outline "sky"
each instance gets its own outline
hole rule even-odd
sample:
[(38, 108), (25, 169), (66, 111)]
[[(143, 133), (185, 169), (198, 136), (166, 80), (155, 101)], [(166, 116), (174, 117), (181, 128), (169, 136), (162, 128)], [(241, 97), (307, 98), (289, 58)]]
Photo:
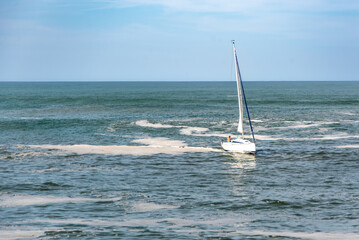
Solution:
[(233, 56), (231, 40), (235, 39), (243, 81), (359, 81), (359, 0), (353, 0), (30, 0), (0, 0), (0, 81), (231, 81), (234, 75)]

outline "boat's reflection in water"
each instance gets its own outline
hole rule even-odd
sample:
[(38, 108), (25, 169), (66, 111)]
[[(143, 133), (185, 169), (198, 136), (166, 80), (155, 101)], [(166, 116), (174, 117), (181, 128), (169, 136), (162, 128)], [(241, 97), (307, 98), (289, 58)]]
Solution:
[(231, 168), (236, 169), (252, 169), (256, 168), (256, 156), (251, 154), (235, 153), (227, 153), (229, 158), (231, 158), (231, 161), (228, 161), (228, 164), (230, 164)]

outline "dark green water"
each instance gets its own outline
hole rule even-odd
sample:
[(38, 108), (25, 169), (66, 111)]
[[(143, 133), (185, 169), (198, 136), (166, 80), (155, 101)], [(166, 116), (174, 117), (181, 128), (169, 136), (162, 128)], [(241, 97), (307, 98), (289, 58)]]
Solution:
[[(220, 141), (222, 137), (235, 134), (237, 118), (237, 96), (234, 82), (199, 82), (163, 83), (159, 82), (71, 83), (3, 83), (0, 87), (0, 239), (252, 239), (359, 239), (359, 82), (245, 82), (246, 95), (257, 141), (258, 154), (254, 156), (221, 152)], [(148, 144), (160, 152), (144, 153)], [(186, 148), (178, 148), (178, 140)], [(187, 152), (175, 152), (179, 149)]]

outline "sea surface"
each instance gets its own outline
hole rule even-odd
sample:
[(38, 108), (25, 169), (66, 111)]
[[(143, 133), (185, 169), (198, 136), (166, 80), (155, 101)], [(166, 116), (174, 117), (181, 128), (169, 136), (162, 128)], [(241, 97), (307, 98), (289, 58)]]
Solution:
[(254, 155), (228, 153), (221, 150), (220, 141), (229, 135), (235, 137), (238, 118), (236, 87), (234, 82), (17, 82), (0, 82), (0, 239), (324, 239), (359, 239), (359, 82), (244, 82), (249, 110), (252, 118), (258, 153)]

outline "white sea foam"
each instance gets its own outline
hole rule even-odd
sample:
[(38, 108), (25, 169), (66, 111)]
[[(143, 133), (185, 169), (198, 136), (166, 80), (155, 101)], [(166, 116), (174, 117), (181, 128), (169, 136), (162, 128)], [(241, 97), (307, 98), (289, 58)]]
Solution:
[(355, 123), (359, 123), (359, 120), (342, 120), (342, 122), (346, 122)]
[(209, 130), (208, 128), (198, 127), (184, 127), (184, 128), (180, 130), (180, 133), (184, 135), (194, 136), (209, 137), (225, 137), (229, 135), (227, 134), (215, 132), (208, 132)]
[[(222, 133), (214, 132), (210, 133), (208, 128), (200, 127), (179, 126), (171, 125), (166, 125), (159, 123), (150, 123), (146, 120), (140, 120), (135, 123), (135, 124), (139, 126), (145, 127), (160, 128), (180, 128), (180, 134), (185, 135), (193, 136), (210, 137), (216, 136), (219, 137), (225, 137), (228, 135)], [(223, 121), (219, 124), (221, 124), (225, 123), (225, 121)]]
[(257, 140), (270, 141), (284, 140), (287, 141), (305, 141), (324, 140), (333, 140), (342, 139), (355, 138), (359, 138), (359, 135), (337, 134), (331, 135), (325, 135), (318, 137), (303, 137), (305, 138), (295, 137), (291, 138), (282, 136), (275, 136), (277, 137), (265, 135), (260, 135), (256, 134), (255, 136)]
[(47, 169), (33, 170), (30, 171), (33, 173), (37, 173), (52, 172), (58, 172), (63, 170), (59, 168), (49, 168)]
[[(320, 137), (306, 138), (290, 138), (282, 136), (272, 136), (255, 134), (255, 138), (259, 140), (270, 141), (285, 140), (289, 141), (324, 140), (330, 140), (350, 138), (355, 138), (359, 137), (355, 135), (352, 136), (343, 134), (331, 135), (324, 135)], [(210, 137), (226, 137), (229, 135), (224, 133), (214, 132), (210, 132), (208, 128), (201, 127), (175, 126), (171, 126), (180, 128), (180, 134), (185, 135), (191, 136)], [(294, 125), (282, 127), (274, 127), (277, 129), (301, 129), (314, 127), (318, 127), (324, 124), (330, 124), (338, 122), (324, 122), (312, 123), (308, 121), (301, 122), (294, 122)], [(267, 128), (259, 126), (256, 130), (264, 131)], [(234, 124), (237, 125), (237, 123)], [(262, 120), (257, 120), (260, 121)], [(319, 129), (322, 130), (324, 129)]]
[(120, 146), (113, 146), (115, 145), (110, 146), (90, 145), (29, 145), (34, 148), (49, 149), (54, 149), (72, 153), (79, 154), (93, 154), (116, 155), (130, 155), (139, 156), (159, 154), (180, 154), (188, 152), (205, 152), (216, 151), (215, 149), (200, 147), (170, 147), (148, 146), (128, 146), (124, 145)]
[(41, 223), (62, 224), (74, 224), (79, 225), (100, 226), (152, 226), (158, 224), (159, 220), (157, 219), (130, 219), (122, 221), (114, 221), (113, 219), (106, 221), (108, 220), (101, 220), (83, 219), (74, 218), (70, 219), (39, 219), (28, 221), (26, 222), (31, 223)]
[(135, 124), (142, 127), (160, 128), (172, 128), (177, 126), (175, 126), (169, 125), (157, 123), (151, 123), (146, 120), (139, 120), (138, 122), (137, 120)]
[(164, 209), (170, 209), (179, 208), (176, 206), (167, 205), (163, 204), (159, 204), (151, 202), (138, 202), (133, 205), (131, 209), (134, 212), (141, 212), (154, 211)]
[(165, 138), (148, 138), (144, 139), (137, 139), (133, 142), (148, 144), (150, 146), (138, 146), (116, 145), (103, 146), (99, 145), (88, 145), (84, 144), (76, 145), (28, 145), (28, 147), (44, 149), (50, 150), (59, 150), (72, 153), (79, 154), (93, 154), (116, 155), (130, 155), (139, 156), (159, 154), (182, 154), (188, 152), (203, 152), (220, 151), (212, 148), (198, 147), (191, 147), (187, 146), (184, 142), (176, 140), (172, 140)]
[[(122, 221), (115, 221), (114, 219), (108, 220), (100, 220), (86, 219), (72, 218), (70, 219), (40, 219), (25, 221), (28, 223), (41, 223), (64, 224), (82, 224), (96, 226), (96, 225), (107, 226), (152, 226), (160, 224), (163, 224), (163, 222), (168, 222), (179, 227), (183, 226), (194, 225), (211, 225), (218, 226), (222, 224), (237, 224), (249, 221), (243, 218), (240, 219), (236, 218), (221, 218), (201, 220), (197, 220), (178, 218), (162, 218), (150, 219), (146, 218), (130, 219), (126, 219)], [(179, 208), (175, 206), (152, 204), (148, 206), (144, 206), (142, 209), (138, 209), (138, 211), (154, 211), (162, 209), (168, 209)]]
[(147, 145), (154, 147), (187, 147), (187, 145), (184, 141), (176, 140), (171, 140), (167, 138), (161, 137), (157, 138), (150, 138), (138, 139), (131, 141), (134, 142), (139, 143)]
[[(14, 155), (15, 159), (17, 157), (25, 158), (23, 157), (31, 157), (44, 156), (48, 156), (49, 154), (45, 152), (31, 151), (27, 151), (25, 152), (18, 152)], [(16, 145), (17, 147), (22, 148), (27, 147), (26, 145)]]
[(61, 203), (70, 203), (91, 202), (97, 202), (118, 201), (122, 199), (120, 198), (80, 198), (62, 197), (47, 195), (42, 196), (40, 195), (10, 195), (6, 194), (4, 195), (0, 195), (0, 206), (3, 207), (17, 207), (21, 206), (40, 205), (52, 204)]
[(260, 131), (264, 131), (269, 129), (271, 129), (263, 126), (256, 126), (254, 127), (253, 128), (255, 133)]
[(179, 119), (172, 119), (166, 121), (168, 122), (195, 122), (203, 120), (203, 118), (195, 117), (191, 118)]
[(316, 232), (312, 233), (302, 232), (269, 232), (257, 230), (253, 231), (240, 231), (240, 230), (235, 232), (238, 234), (251, 235), (256, 236), (254, 235), (277, 237), (282, 237), (301, 238), (317, 240), (335, 240), (339, 239), (354, 240), (354, 239), (358, 240), (359, 238), (359, 234), (353, 233), (342, 233), (334, 232), (330, 233), (324, 232)]
[(265, 135), (263, 135), (255, 134), (255, 138), (258, 140), (269, 141), (274, 141), (284, 139), (283, 137), (276, 137)]
[(336, 148), (359, 148), (359, 144), (354, 144), (350, 145), (346, 145), (336, 146)]
[(66, 169), (68, 168), (52, 168), (46, 169), (30, 170), (31, 173), (36, 173), (53, 172), (92, 172), (114, 172), (119, 170), (119, 169), (100, 167), (88, 167), (90, 166), (85, 167), (82, 165), (77, 168), (77, 169), (72, 168)]
[(38, 117), (20, 117), (21, 120), (40, 120), (44, 118)]
[(198, 127), (186, 127), (182, 129), (181, 128), (180, 133), (184, 135), (188, 135), (201, 134), (201, 133), (209, 131), (209, 129), (208, 128)]
[(357, 115), (357, 113), (350, 111), (339, 111), (338, 114), (342, 115), (353, 116)]
[[(256, 230), (238, 230), (234, 232), (223, 233), (219, 226), (226, 225), (241, 225), (244, 223), (248, 222), (248, 219), (242, 218), (236, 218), (231, 217), (227, 218), (218, 218), (214, 219), (198, 220), (178, 218), (164, 218), (150, 219), (146, 218), (130, 219), (119, 221), (115, 221), (114, 219), (108, 220), (95, 220), (74, 218), (72, 219), (38, 219), (27, 221), (29, 223), (41, 223), (64, 224), (77, 224), (95, 226), (155, 226), (159, 224), (163, 224), (166, 222), (170, 223), (178, 229), (172, 229), (177, 232), (190, 233), (195, 233), (203, 231), (203, 230), (196, 228), (186, 229), (177, 228), (179, 227), (187, 226), (192, 225), (190, 226), (207, 225), (216, 226), (219, 228), (211, 228), (213, 232), (217, 232), (229, 237), (232, 236), (244, 235), (255, 236), (282, 237), (298, 238), (318, 240), (333, 240), (340, 239), (355, 240), (359, 239), (359, 234), (355, 233), (327, 232), (316, 232), (312, 233), (308, 232), (290, 232), (286, 231), (280, 232)], [(45, 231), (33, 231), (34, 237), (43, 235)], [(20, 232), (18, 236), (27, 236), (31, 237), (31, 232), (27, 234), (24, 230), (24, 234)], [(6, 233), (11, 237), (11, 233)], [(13, 236), (17, 236), (15, 232)], [(18, 239), (16, 238), (8, 238), (11, 239)], [(2, 236), (0, 231), (0, 237)]]
[[(336, 122), (330, 121), (332, 122), (326, 121), (314, 122), (314, 123), (310, 121), (294, 121), (296, 122), (290, 121), (282, 121), (280, 122), (276, 122), (276, 124), (285, 125), (289, 124), (288, 125), (290, 126), (279, 126), (275, 127), (271, 126), (270, 127), (260, 126), (254, 126), (254, 129), (257, 131), (263, 131), (271, 129), (277, 129), (281, 130), (290, 129), (298, 129), (315, 128), (318, 130), (324, 128), (321, 126), (325, 125), (334, 124), (338, 124), (341, 122)], [(237, 125), (237, 123), (236, 123), (233, 125)], [(342, 121), (346, 121), (348, 120), (344, 120)], [(349, 122), (354, 122), (352, 121), (351, 121)]]
[(114, 132), (117, 130), (114, 128), (114, 124), (109, 125), (111, 126), (106, 127), (106, 130), (109, 132)]
[(261, 120), (252, 119), (251, 121), (253, 122), (260, 123), (264, 122), (265, 121)]
[(355, 138), (359, 138), (359, 135), (349, 135), (345, 133), (340, 133), (342, 134), (328, 135), (324, 135), (320, 137), (316, 138), (310, 138), (308, 139), (317, 140), (333, 140), (340, 139)]
[(29, 239), (36, 239), (43, 235), (45, 235), (45, 230), (31, 230), (13, 229), (0, 230), (0, 239), (8, 240)]
[(302, 129), (306, 128), (317, 127), (321, 125), (320, 123), (314, 123), (308, 124), (298, 123), (300, 124), (295, 124), (290, 126), (276, 127), (276, 129), (296, 129), (300, 128)]

